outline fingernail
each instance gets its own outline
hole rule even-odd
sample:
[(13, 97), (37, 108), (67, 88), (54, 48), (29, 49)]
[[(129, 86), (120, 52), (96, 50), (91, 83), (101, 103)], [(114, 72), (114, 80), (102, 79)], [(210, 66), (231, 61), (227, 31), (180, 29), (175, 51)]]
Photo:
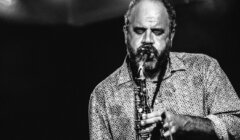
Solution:
[(163, 125), (164, 128), (168, 126), (166, 123)]
[(166, 137), (168, 136), (167, 133), (164, 133), (163, 136)]

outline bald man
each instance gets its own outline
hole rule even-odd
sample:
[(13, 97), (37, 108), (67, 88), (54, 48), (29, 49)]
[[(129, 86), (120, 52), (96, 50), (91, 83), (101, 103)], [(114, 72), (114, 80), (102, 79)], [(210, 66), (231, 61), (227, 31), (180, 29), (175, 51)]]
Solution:
[(215, 59), (203, 54), (195, 54), (171, 52), (172, 45), (172, 41), (174, 37), (176, 22), (176, 13), (170, 1), (166, 0), (136, 0), (131, 2), (128, 10), (125, 16), (124, 32), (127, 51), (127, 55), (122, 66), (100, 83), (96, 87), (91, 95), (89, 103), (89, 117), (90, 139), (97, 140), (113, 139), (142, 140), (151, 139), (155, 140), (168, 139), (195, 139), (202, 139), (206, 140), (221, 139), (227, 140), (240, 138), (240, 121), (239, 117), (240, 111), (240, 101), (231, 84), (227, 77)]

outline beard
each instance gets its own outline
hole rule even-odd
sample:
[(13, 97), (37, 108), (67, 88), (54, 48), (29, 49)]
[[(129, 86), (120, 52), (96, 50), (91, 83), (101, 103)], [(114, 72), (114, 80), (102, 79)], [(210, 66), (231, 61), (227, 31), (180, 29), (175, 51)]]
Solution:
[(170, 50), (171, 47), (168, 42), (167, 45), (164, 50), (163, 50), (159, 53), (155, 47), (151, 44), (144, 44), (139, 47), (135, 53), (134, 52), (131, 48), (132, 47), (128, 47), (128, 57), (130, 64), (130, 66), (134, 75), (137, 76), (138, 72), (138, 69), (141, 62), (144, 61), (143, 68), (144, 66), (144, 75), (147, 77), (153, 78), (157, 73), (161, 71), (162, 68), (165, 68), (168, 61)]

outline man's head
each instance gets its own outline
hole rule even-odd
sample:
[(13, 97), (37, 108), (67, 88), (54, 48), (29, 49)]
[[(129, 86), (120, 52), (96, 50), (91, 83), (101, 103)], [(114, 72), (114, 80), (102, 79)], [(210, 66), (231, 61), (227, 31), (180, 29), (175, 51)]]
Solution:
[(127, 51), (131, 62), (137, 66), (142, 58), (141, 54), (142, 50), (150, 50), (147, 52), (151, 52), (145, 63), (145, 67), (149, 72), (153, 72), (157, 71), (162, 63), (168, 56), (175, 30), (175, 16), (176, 18), (175, 12), (171, 4), (168, 0), (135, 0), (130, 4), (129, 9), (125, 16), (125, 27), (124, 25), (125, 42), (127, 46)]

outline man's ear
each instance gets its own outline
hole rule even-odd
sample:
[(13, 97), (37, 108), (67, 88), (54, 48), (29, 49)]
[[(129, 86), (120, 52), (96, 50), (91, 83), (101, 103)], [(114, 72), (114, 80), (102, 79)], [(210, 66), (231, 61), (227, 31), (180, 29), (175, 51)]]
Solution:
[(127, 44), (127, 40), (128, 30), (128, 25), (124, 25), (123, 28), (124, 36), (124, 38), (125, 42), (124, 40), (125, 44)]
[(170, 44), (172, 48), (173, 37), (174, 39), (175, 33), (176, 32), (172, 32), (172, 34), (171, 32), (169, 37), (170, 41), (169, 39), (170, 43)]
[(172, 42), (175, 35), (175, 32), (172, 32), (170, 35), (170, 41)]

